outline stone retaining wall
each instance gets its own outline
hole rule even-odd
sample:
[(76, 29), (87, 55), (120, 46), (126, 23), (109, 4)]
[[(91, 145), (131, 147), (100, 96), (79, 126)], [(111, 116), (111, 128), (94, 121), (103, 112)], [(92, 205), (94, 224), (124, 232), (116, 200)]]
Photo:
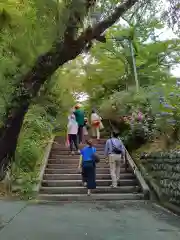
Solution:
[(154, 152), (156, 153), (146, 154), (142, 154), (140, 158), (140, 163), (141, 161), (142, 165), (146, 170), (148, 174), (156, 185), (160, 192), (158, 193), (164, 200), (176, 205), (180, 205), (180, 152)]

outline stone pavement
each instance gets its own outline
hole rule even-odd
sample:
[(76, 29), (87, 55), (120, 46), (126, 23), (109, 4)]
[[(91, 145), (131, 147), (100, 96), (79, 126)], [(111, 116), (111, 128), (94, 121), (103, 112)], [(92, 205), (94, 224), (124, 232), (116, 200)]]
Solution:
[(180, 218), (157, 207), (149, 202), (121, 202), (75, 203), (61, 203), (58, 205), (42, 205), (23, 202), (10, 202), (0, 201), (0, 240), (61, 240), (59, 239), (67, 240), (120, 240), (172, 240), (180, 240)]

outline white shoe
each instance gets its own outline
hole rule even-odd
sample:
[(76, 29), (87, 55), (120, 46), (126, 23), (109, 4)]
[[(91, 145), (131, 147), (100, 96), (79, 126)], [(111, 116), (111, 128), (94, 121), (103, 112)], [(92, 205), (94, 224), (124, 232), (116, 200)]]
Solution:
[(87, 195), (90, 196), (91, 194), (91, 190), (88, 189)]

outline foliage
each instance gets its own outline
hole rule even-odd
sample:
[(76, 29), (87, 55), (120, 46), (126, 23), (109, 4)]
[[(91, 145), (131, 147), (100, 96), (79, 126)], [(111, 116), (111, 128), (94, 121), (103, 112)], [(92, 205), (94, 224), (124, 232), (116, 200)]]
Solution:
[[(24, 121), (22, 130), (20, 135), (16, 152), (15, 161), (13, 167), (13, 181), (16, 186), (16, 184), (20, 185), (20, 193), (28, 198), (32, 196), (32, 189), (35, 183), (37, 185), (37, 179), (41, 166), (44, 152), (45, 148), (52, 137), (57, 131), (65, 132), (66, 128), (66, 124), (68, 111), (73, 104), (73, 100), (72, 96), (68, 91), (68, 87), (64, 83), (55, 79), (60, 76), (54, 76), (55, 80), (51, 82), (51, 86), (45, 86), (40, 93), (40, 95), (34, 102), (27, 114)], [(64, 84), (64, 89), (61, 88), (63, 84)]]
[[(124, 141), (130, 150), (138, 148), (142, 144), (156, 136), (162, 135), (164, 131), (168, 137), (169, 132), (165, 127), (169, 128), (169, 124), (164, 125), (163, 118), (159, 121), (156, 114), (160, 112), (159, 100), (152, 94), (164, 85), (169, 91), (169, 86), (176, 81), (170, 73), (170, 69), (179, 62), (180, 42), (178, 38), (174, 39), (168, 38), (165, 40), (160, 40), (159, 32), (163, 32), (165, 27), (157, 13), (157, 6), (145, 4), (143, 7), (136, 5), (128, 12), (118, 24), (109, 29), (106, 33), (106, 43), (96, 44), (90, 53), (89, 57), (84, 65), (84, 70), (86, 73), (84, 80), (84, 88), (90, 97), (89, 104), (100, 109), (101, 114), (104, 119), (109, 119), (119, 130)], [(130, 49), (130, 40), (134, 49), (137, 73), (140, 88), (138, 93), (136, 92), (132, 57)], [(132, 116), (137, 113), (142, 112), (144, 116), (143, 121), (139, 121)], [(175, 131), (170, 131), (176, 133), (177, 127)], [(123, 118), (125, 115), (127, 118)]]
[(54, 37), (56, 34), (57, 26), (54, 17), (57, 11), (56, 6), (53, 1), (40, 1), (42, 0), (34, 1), (17, 1), (15, 2), (11, 0), (6, 1), (4, 0), (0, 2), (0, 14), (1, 18), (0, 22), (1, 26), (0, 31), (0, 37), (1, 41), (0, 50), (1, 59), (0, 66), (0, 87), (1, 91), (0, 98), (1, 107), (0, 118), (2, 122), (5, 115), (7, 106), (11, 99), (14, 91), (19, 89), (18, 84), (20, 75), (24, 74), (28, 69), (33, 64), (36, 57), (41, 54), (48, 49), (54, 39)]
[(180, 98), (179, 92), (179, 88), (177, 85), (173, 84), (170, 85), (168, 84), (155, 89), (152, 95), (151, 102), (151, 103), (153, 107), (153, 113), (156, 117), (156, 128), (161, 132), (159, 133), (164, 135), (168, 142), (166, 143), (172, 143), (179, 140), (179, 135), (180, 113), (179, 96)]
[(86, 77), (84, 81), (84, 86), (85, 90), (91, 97), (91, 101), (101, 103), (104, 98), (108, 98), (115, 91), (122, 91), (127, 90), (135, 85), (133, 65), (128, 41), (123, 37), (131, 37), (133, 33), (133, 43), (135, 51), (136, 64), (138, 79), (140, 86), (145, 86), (157, 84), (157, 82), (165, 83), (171, 81), (172, 77), (168, 73), (171, 66), (175, 65), (179, 62), (180, 40), (168, 39), (164, 41), (159, 40), (157, 35), (156, 30), (165, 27), (157, 19), (151, 18), (153, 19), (144, 21), (142, 25), (138, 26), (134, 25), (125, 27), (122, 25), (116, 26), (110, 29), (107, 33), (107, 42), (102, 44), (95, 45), (91, 52), (91, 56), (89, 57), (89, 61), (85, 64), (84, 69), (86, 73)]
[[(58, 13), (57, 4), (53, 1), (36, 1), (30, 0), (24, 2), (8, 0), (9, 1), (1, 1), (0, 6), (0, 37), (1, 41), (0, 50), (1, 59), (0, 66), (0, 87), (1, 91), (0, 98), (0, 125), (3, 126), (4, 122), (4, 118), (7, 113), (6, 110), (13, 97), (13, 93), (19, 91), (19, 86), (20, 76), (26, 72), (32, 65), (37, 57), (49, 49), (56, 36), (63, 33), (63, 27), (60, 28), (56, 18)], [(66, 122), (66, 113), (73, 103), (72, 91), (74, 91), (75, 83), (69, 85), (69, 80), (65, 79), (63, 73), (64, 69), (57, 71), (51, 78), (51, 82), (42, 87), (38, 95), (33, 101), (29, 110), (25, 118), (21, 133), (19, 137), (15, 159), (15, 163), (13, 167), (13, 182), (21, 182), (22, 188), (22, 192), (31, 192), (32, 186), (36, 181), (44, 150), (55, 129), (64, 130)]]

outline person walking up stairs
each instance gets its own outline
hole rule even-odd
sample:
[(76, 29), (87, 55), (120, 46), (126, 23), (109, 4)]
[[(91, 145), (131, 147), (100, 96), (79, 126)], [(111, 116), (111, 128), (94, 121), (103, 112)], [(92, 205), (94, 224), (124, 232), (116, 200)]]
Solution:
[(120, 179), (120, 173), (121, 165), (124, 161), (125, 164), (125, 150), (123, 145), (120, 139), (118, 139), (118, 133), (114, 132), (112, 133), (112, 137), (106, 141), (105, 150), (105, 156), (107, 157), (110, 168), (110, 172), (112, 181), (112, 183), (111, 187), (116, 188)]
[(68, 138), (70, 147), (71, 154), (73, 155), (74, 153), (73, 149), (73, 145), (74, 145), (77, 152), (80, 153), (79, 149), (78, 148), (78, 135), (77, 137), (78, 131), (78, 123), (76, 121), (75, 116), (73, 113), (70, 117), (67, 127)]

